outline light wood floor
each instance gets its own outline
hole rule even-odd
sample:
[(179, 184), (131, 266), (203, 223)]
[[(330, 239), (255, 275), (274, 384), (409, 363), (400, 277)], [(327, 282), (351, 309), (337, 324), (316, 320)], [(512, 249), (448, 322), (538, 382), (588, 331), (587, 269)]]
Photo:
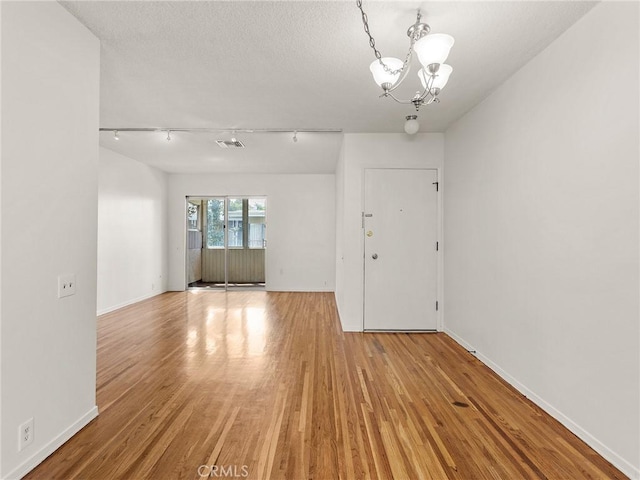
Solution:
[(98, 318), (98, 404), (101, 415), (26, 477), (30, 479), (197, 479), (202, 474), (211, 478), (300, 479), (535, 479), (627, 478), (592, 450), (504, 382), (444, 334), (342, 334), (332, 293), (216, 292), (167, 293)]

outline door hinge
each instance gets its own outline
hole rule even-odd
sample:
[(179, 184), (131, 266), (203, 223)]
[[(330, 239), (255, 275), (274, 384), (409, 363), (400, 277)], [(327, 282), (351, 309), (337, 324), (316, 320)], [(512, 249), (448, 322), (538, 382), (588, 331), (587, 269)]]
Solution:
[(433, 182), (432, 184), (436, 185), (436, 191), (439, 191), (439, 182)]
[(436, 311), (438, 311), (439, 307), (438, 301), (436, 301)]
[(436, 242), (436, 251), (439, 251), (439, 242)]

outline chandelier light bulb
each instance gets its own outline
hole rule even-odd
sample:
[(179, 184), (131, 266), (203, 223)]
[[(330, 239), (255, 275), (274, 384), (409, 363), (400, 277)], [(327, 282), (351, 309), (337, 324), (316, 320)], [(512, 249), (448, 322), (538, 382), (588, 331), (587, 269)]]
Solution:
[(416, 134), (418, 131), (420, 127), (419, 123), (417, 119), (417, 115), (408, 115), (410, 116), (406, 116), (406, 121), (404, 125), (404, 129), (407, 134), (412, 135)]

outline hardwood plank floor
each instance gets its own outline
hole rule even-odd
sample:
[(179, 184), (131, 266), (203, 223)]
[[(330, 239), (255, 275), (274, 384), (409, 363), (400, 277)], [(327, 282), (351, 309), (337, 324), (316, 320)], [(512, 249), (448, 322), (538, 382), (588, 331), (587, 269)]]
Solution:
[(196, 479), (200, 478), (305, 479), (551, 479), (621, 479), (626, 477), (548, 415), (524, 398), (445, 334), (342, 333), (332, 293), (220, 292), (170, 292), (98, 318), (98, 365), (97, 396), (100, 415), (28, 475), (26, 479)]

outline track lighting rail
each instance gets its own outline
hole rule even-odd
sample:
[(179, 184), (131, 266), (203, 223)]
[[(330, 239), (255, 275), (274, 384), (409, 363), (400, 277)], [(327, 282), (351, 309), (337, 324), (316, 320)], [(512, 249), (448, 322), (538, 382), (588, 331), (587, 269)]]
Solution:
[(330, 128), (326, 129), (318, 128), (284, 128), (280, 129), (274, 128), (265, 129), (259, 128), (252, 129), (236, 128), (148, 128), (141, 128), (101, 127), (98, 131), (105, 132), (169, 132), (173, 133), (178, 132), (207, 133), (229, 133), (233, 134), (240, 133), (324, 133), (342, 133), (343, 129), (334, 129)]

